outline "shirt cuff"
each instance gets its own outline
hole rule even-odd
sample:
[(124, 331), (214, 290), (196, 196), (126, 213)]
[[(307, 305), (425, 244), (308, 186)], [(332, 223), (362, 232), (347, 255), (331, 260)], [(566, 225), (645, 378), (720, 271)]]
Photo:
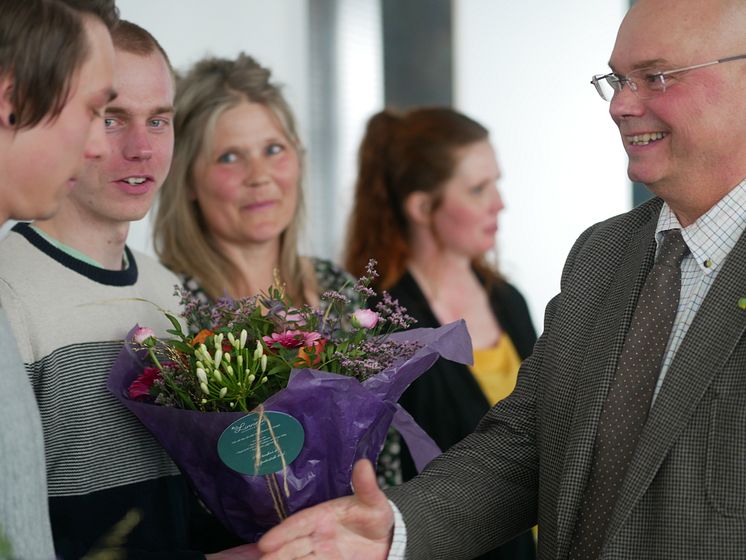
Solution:
[(387, 560), (406, 560), (406, 529), (402, 514), (394, 503), (389, 500), (389, 501), (394, 513), (394, 531), (391, 545)]

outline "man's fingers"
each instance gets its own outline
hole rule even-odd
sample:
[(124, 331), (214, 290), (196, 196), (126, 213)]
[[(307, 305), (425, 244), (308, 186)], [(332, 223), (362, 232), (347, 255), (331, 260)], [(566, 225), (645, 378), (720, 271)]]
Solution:
[(284, 543), (281, 547), (266, 555), (262, 556), (262, 560), (292, 560), (310, 557), (314, 556), (314, 546), (311, 536), (307, 536)]
[(374, 469), (370, 461), (363, 459), (354, 464), (352, 475), (352, 486), (356, 496), (361, 501), (364, 506), (375, 507), (379, 507), (388, 503), (385, 496), (379, 487)]
[(322, 515), (327, 506), (323, 503), (295, 514), (288, 518), (281, 524), (268, 531), (257, 543), (260, 550), (266, 553), (274, 551), (280, 548), (288, 542), (310, 536), (313, 532), (318, 522), (318, 516)]
[(262, 557), (260, 552), (255, 544), (246, 544), (215, 553), (205, 555), (206, 560), (261, 560)]
[(385, 528), (380, 528), (380, 521), (390, 509), (387, 498), (379, 488), (373, 467), (369, 461), (361, 460), (354, 465), (352, 476), (352, 484), (356, 495), (337, 499), (310, 508), (295, 514), (265, 534), (258, 542), (259, 549), (271, 560), (283, 560), (287, 558), (299, 558), (313, 551), (312, 544), (314, 538), (333, 541), (339, 536), (339, 531), (350, 531), (358, 534), (363, 539), (377, 539)]

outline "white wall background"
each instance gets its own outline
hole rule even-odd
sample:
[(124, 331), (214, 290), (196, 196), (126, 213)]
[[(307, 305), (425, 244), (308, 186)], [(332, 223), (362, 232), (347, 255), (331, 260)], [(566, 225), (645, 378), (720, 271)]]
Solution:
[(499, 186), (506, 206), (500, 218), (498, 238), (499, 265), (504, 273), (526, 295), (537, 329), (542, 327), (544, 306), (558, 290), (562, 264), (574, 240), (587, 226), (631, 208), (631, 189), (626, 177), (626, 158), (616, 129), (608, 114), (608, 104), (599, 98), (589, 80), (593, 74), (605, 72), (618, 26), (628, 6), (627, 0), (522, 0), (453, 0), (454, 11), (456, 106), (489, 128), (504, 175)]
[[(599, 99), (589, 83), (590, 75), (605, 71), (619, 22), (626, 10), (627, 0), (523, 0), (454, 0), (455, 86), (456, 106), (490, 128), (504, 175), (500, 185), (507, 208), (502, 215), (498, 239), (501, 270), (526, 294), (538, 329), (542, 323), (544, 305), (557, 292), (562, 264), (573, 241), (590, 224), (630, 208), (631, 194), (625, 171), (626, 160), (606, 103)], [(309, 57), (308, 15), (316, 0), (118, 0), (122, 16), (145, 27), (158, 38), (179, 70), (206, 55), (234, 56), (242, 49), (273, 69), (275, 78), (286, 85), (285, 92), (298, 117), (302, 137), (306, 139), (310, 120), (309, 79), (317, 63)], [(319, 255), (336, 257), (341, 247), (351, 195), (357, 146), (367, 116), (380, 109), (382, 96), (380, 38), (374, 28), (381, 25), (376, 0), (340, 0), (337, 59), (339, 84), (330, 84), (339, 102), (336, 177), (327, 177), (323, 190), (318, 184), (309, 185), (310, 212), (307, 219), (308, 248)], [(130, 245), (150, 252), (148, 219), (133, 226)]]

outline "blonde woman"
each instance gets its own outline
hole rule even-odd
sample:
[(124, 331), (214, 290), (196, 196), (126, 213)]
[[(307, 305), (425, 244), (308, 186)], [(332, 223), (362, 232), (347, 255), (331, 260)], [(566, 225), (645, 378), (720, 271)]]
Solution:
[[(294, 304), (318, 305), (323, 291), (342, 290), (352, 296), (350, 277), (327, 260), (299, 256), (297, 246), (303, 207), (303, 147), (297, 134), (294, 117), (278, 86), (270, 80), (271, 72), (250, 57), (242, 54), (235, 59), (210, 58), (200, 61), (178, 81), (175, 102), (175, 146), (171, 171), (161, 190), (154, 230), (156, 250), (163, 264), (181, 277), (184, 287), (204, 303), (211, 304), (224, 295), (234, 298), (252, 296), (270, 288), (277, 274)], [(192, 503), (191, 547), (209, 554), (241, 543), (200, 506)]]
[(187, 288), (209, 303), (224, 295), (235, 298), (255, 295), (272, 285), (276, 269), (293, 303), (318, 305), (320, 294), (327, 290), (341, 288), (349, 277), (329, 261), (299, 256), (297, 247), (303, 204), (303, 148), (297, 133), (293, 114), (278, 86), (270, 80), (271, 72), (245, 53), (234, 59), (209, 58), (198, 62), (179, 82), (177, 87), (175, 124), (176, 140), (172, 167), (162, 191), (154, 228), (156, 251), (164, 264), (182, 277)]

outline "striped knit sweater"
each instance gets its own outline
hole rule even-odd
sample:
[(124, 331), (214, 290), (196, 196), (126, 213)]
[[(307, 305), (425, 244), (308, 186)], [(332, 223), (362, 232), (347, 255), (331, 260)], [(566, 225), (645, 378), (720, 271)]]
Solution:
[[(106, 390), (106, 378), (128, 331), (136, 322), (162, 333), (170, 325), (155, 305), (176, 312), (178, 303), (172, 292), (179, 280), (154, 260), (127, 250), (129, 268), (114, 272), (83, 263), (51, 245), (25, 224), (18, 224), (0, 244), (0, 299), (10, 321), (40, 409), (45, 443), (50, 513), (56, 553), (65, 559), (78, 558), (93, 548), (103, 546), (101, 541), (130, 510), (136, 510), (143, 518), (123, 539), (128, 558), (201, 558), (202, 554), (186, 551), (186, 485), (174, 465), (147, 430)], [(133, 300), (138, 297), (156, 305)]]

